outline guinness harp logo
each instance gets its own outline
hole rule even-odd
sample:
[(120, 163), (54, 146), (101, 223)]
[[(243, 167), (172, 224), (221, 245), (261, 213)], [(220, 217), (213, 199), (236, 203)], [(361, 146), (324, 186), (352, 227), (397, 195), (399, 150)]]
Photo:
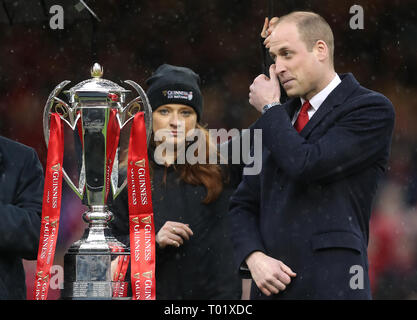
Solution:
[(59, 163), (53, 166), (52, 167), (51, 169), (54, 171), (59, 171), (60, 169), (60, 164)]
[(150, 224), (151, 222), (151, 216), (147, 216), (147, 217), (141, 219), (142, 224), (143, 223)]
[(132, 276), (136, 279), (140, 279), (140, 273), (136, 273)]
[(152, 277), (152, 271), (150, 271), (142, 273), (142, 276), (148, 279), (151, 279)]
[(43, 271), (41, 271), (37, 273), (37, 275), (39, 279), (40, 280), (46, 282), (48, 279), (48, 274), (44, 276), (43, 275)]
[(131, 221), (137, 224), (139, 223), (139, 218), (137, 217), (135, 217), (131, 219)]
[(54, 227), (56, 227), (57, 223), (57, 221), (53, 221), (52, 223), (51, 221), (51, 226)]
[(46, 222), (49, 222), (49, 216), (45, 216), (44, 219)]
[(135, 163), (136, 166), (143, 168), (145, 168), (145, 159), (142, 159), (136, 162)]

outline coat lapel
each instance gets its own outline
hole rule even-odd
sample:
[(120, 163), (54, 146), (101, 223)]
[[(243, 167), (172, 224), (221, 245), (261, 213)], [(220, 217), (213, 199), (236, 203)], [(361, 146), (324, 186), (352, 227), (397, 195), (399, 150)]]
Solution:
[(294, 98), (296, 99), (292, 99), (288, 104), (287, 102), (284, 106), (288, 114), (290, 119), (292, 119), (293, 118), (296, 111), (300, 106), (301, 102), (300, 98)]
[(344, 102), (349, 95), (359, 86), (359, 84), (352, 74), (348, 73), (339, 75), (342, 81), (329, 95), (310, 120), (300, 133), (305, 139), (310, 133), (326, 116), (329, 113), (336, 107)]
[(3, 154), (1, 148), (0, 149), (0, 173), (2, 173), (4, 169), (3, 158)]

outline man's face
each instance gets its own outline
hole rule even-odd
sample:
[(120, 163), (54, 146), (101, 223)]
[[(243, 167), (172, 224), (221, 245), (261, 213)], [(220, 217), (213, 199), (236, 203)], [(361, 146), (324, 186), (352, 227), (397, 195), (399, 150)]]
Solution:
[(276, 73), (281, 83), (289, 97), (302, 97), (308, 99), (313, 96), (317, 86), (317, 79), (319, 79), (321, 66), (317, 59), (314, 51), (308, 51), (306, 44), (300, 38), (296, 24), (291, 22), (283, 22), (278, 24), (271, 35), (269, 50), (271, 57), (274, 59), (276, 67)]

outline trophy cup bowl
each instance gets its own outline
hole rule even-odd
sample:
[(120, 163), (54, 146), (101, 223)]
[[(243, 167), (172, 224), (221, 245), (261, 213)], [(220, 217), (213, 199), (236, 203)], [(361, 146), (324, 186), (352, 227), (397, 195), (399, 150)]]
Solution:
[[(68, 97), (68, 102), (58, 97), (62, 90), (71, 81), (63, 81), (53, 90), (48, 99), (44, 109), (43, 122), (45, 140), (47, 145), (49, 140), (49, 115), (53, 112), (58, 113), (60, 117), (74, 132), (74, 137), (80, 147), (81, 153), (76, 155), (80, 160), (78, 187), (72, 181), (63, 167), (63, 174), (64, 180), (89, 209), (83, 215), (83, 220), (89, 224), (81, 239), (71, 245), (64, 257), (64, 288), (62, 292), (62, 299), (115, 299), (115, 289), (121, 280), (114, 278), (114, 265), (126, 256), (130, 255), (130, 249), (120, 242), (112, 235), (108, 225), (114, 215), (107, 209), (107, 195), (110, 191), (114, 200), (126, 186), (126, 179), (122, 182), (119, 177), (119, 157), (125, 150), (120, 150), (119, 139), (117, 141), (114, 159), (108, 160), (108, 153), (113, 137), (109, 131), (109, 121), (115, 121), (119, 132), (131, 120), (137, 112), (144, 112), (147, 140), (148, 144), (152, 131), (152, 111), (147, 97), (143, 89), (136, 83), (130, 80), (124, 82), (134, 88), (138, 96), (126, 104), (126, 95), (131, 91), (127, 90), (115, 83), (102, 78), (104, 69), (96, 63), (91, 70), (92, 78), (81, 82), (63, 93)], [(112, 165), (110, 177), (107, 166)]]

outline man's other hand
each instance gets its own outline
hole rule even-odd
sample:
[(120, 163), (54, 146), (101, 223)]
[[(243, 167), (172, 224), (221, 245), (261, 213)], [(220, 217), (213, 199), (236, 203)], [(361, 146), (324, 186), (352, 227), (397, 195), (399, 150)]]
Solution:
[(281, 291), (285, 290), (291, 281), (291, 278), (297, 275), (287, 266), (281, 261), (268, 256), (262, 252), (258, 251), (255, 251), (246, 258), (246, 262), (254, 281), (263, 294), (269, 296), (272, 294), (277, 294)]

